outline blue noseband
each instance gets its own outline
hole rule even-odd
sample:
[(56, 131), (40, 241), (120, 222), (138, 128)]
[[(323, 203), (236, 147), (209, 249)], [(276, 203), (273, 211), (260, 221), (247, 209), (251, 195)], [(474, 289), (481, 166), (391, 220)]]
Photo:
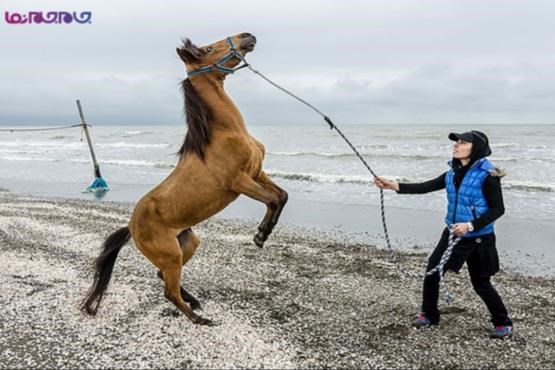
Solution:
[[(227, 41), (230, 48), (229, 52), (217, 62), (210, 66), (206, 66), (187, 72), (188, 77), (199, 74), (204, 73), (215, 71), (221, 72), (225, 74), (231, 74), (237, 70), (248, 66), (248, 64), (243, 56), (236, 48), (231, 38), (232, 37), (227, 37)], [(238, 59), (245, 64), (232, 68), (226, 67), (222, 65), (234, 58)]]

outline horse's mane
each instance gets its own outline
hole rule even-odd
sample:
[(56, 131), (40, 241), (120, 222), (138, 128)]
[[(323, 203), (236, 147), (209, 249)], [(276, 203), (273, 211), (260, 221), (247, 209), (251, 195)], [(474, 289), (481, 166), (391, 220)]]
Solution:
[(184, 111), (186, 118), (186, 122), (188, 129), (183, 143), (178, 153), (181, 159), (188, 153), (194, 153), (200, 158), (204, 160), (204, 147), (209, 144), (211, 139), (209, 122), (212, 118), (212, 113), (210, 109), (198, 93), (188, 78), (182, 81), (181, 89), (184, 96)]

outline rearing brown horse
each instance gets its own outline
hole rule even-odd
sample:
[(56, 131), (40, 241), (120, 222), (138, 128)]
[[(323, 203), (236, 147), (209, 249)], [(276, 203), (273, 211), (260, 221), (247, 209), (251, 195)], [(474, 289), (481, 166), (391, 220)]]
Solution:
[(188, 130), (183, 144), (179, 152), (180, 158), (175, 168), (168, 177), (138, 201), (128, 226), (120, 229), (108, 237), (104, 243), (102, 252), (95, 262), (95, 274), (93, 284), (81, 306), (82, 311), (94, 316), (109, 283), (114, 263), (121, 248), (132, 236), (139, 250), (159, 269), (158, 276), (164, 280), (166, 297), (193, 322), (199, 324), (208, 324), (212, 322), (196, 314), (193, 310), (201, 307), (199, 301), (181, 287), (182, 266), (193, 256), (200, 242), (191, 227), (221, 211), (241, 194), (264, 203), (268, 208), (254, 238), (255, 245), (262, 247), (275, 225), (288, 198), (287, 192), (276, 185), (263, 171), (264, 146), (249, 134), (239, 110), (224, 90), (224, 78), (236, 68), (246, 54), (254, 49), (256, 38), (248, 33), (242, 33), (202, 47), (197, 47), (187, 39), (176, 51), (185, 64), (189, 77), (183, 81), (182, 88), (185, 99), (185, 111)]

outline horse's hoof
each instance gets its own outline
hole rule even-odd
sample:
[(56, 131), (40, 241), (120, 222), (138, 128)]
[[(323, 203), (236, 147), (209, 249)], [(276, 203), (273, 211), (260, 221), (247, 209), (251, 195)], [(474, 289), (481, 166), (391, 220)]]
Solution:
[(258, 235), (255, 235), (253, 239), (254, 243), (260, 248), (263, 248), (264, 244), (265, 241), (258, 237)]
[(204, 318), (203, 318), (199, 316), (194, 322), (195, 324), (200, 325), (211, 326), (215, 326), (215, 325), (212, 320)]

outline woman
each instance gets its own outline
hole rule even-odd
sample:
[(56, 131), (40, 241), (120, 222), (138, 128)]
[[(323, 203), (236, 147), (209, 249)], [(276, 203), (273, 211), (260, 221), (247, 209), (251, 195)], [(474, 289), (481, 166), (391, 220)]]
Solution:
[[(489, 310), (494, 328), (492, 332), (492, 337), (501, 338), (509, 336), (513, 330), (512, 324), (502, 300), (490, 281), (492, 276), (499, 270), (499, 261), (495, 243), (494, 222), (504, 214), (504, 207), (500, 179), (503, 175), (487, 158), (491, 153), (487, 136), (479, 131), (471, 131), (460, 134), (450, 133), (449, 139), (455, 141), (453, 149), (453, 159), (449, 163), (450, 169), (435, 179), (420, 183), (399, 183), (378, 177), (374, 181), (380, 189), (391, 189), (400, 194), (419, 194), (446, 189), (448, 202), (447, 213), (445, 220), (447, 226), (443, 231), (441, 238), (428, 260), (427, 272), (437, 266), (448, 245), (449, 226), (454, 233), (462, 238), (454, 248), (451, 256), (444, 267), (444, 271), (449, 270), (458, 272), (466, 261), (473, 288), (483, 300)], [(417, 327), (435, 325), (439, 323), (440, 315), (438, 308), (439, 284), (440, 278), (438, 272), (425, 277), (424, 281), (422, 311), (413, 324)]]

